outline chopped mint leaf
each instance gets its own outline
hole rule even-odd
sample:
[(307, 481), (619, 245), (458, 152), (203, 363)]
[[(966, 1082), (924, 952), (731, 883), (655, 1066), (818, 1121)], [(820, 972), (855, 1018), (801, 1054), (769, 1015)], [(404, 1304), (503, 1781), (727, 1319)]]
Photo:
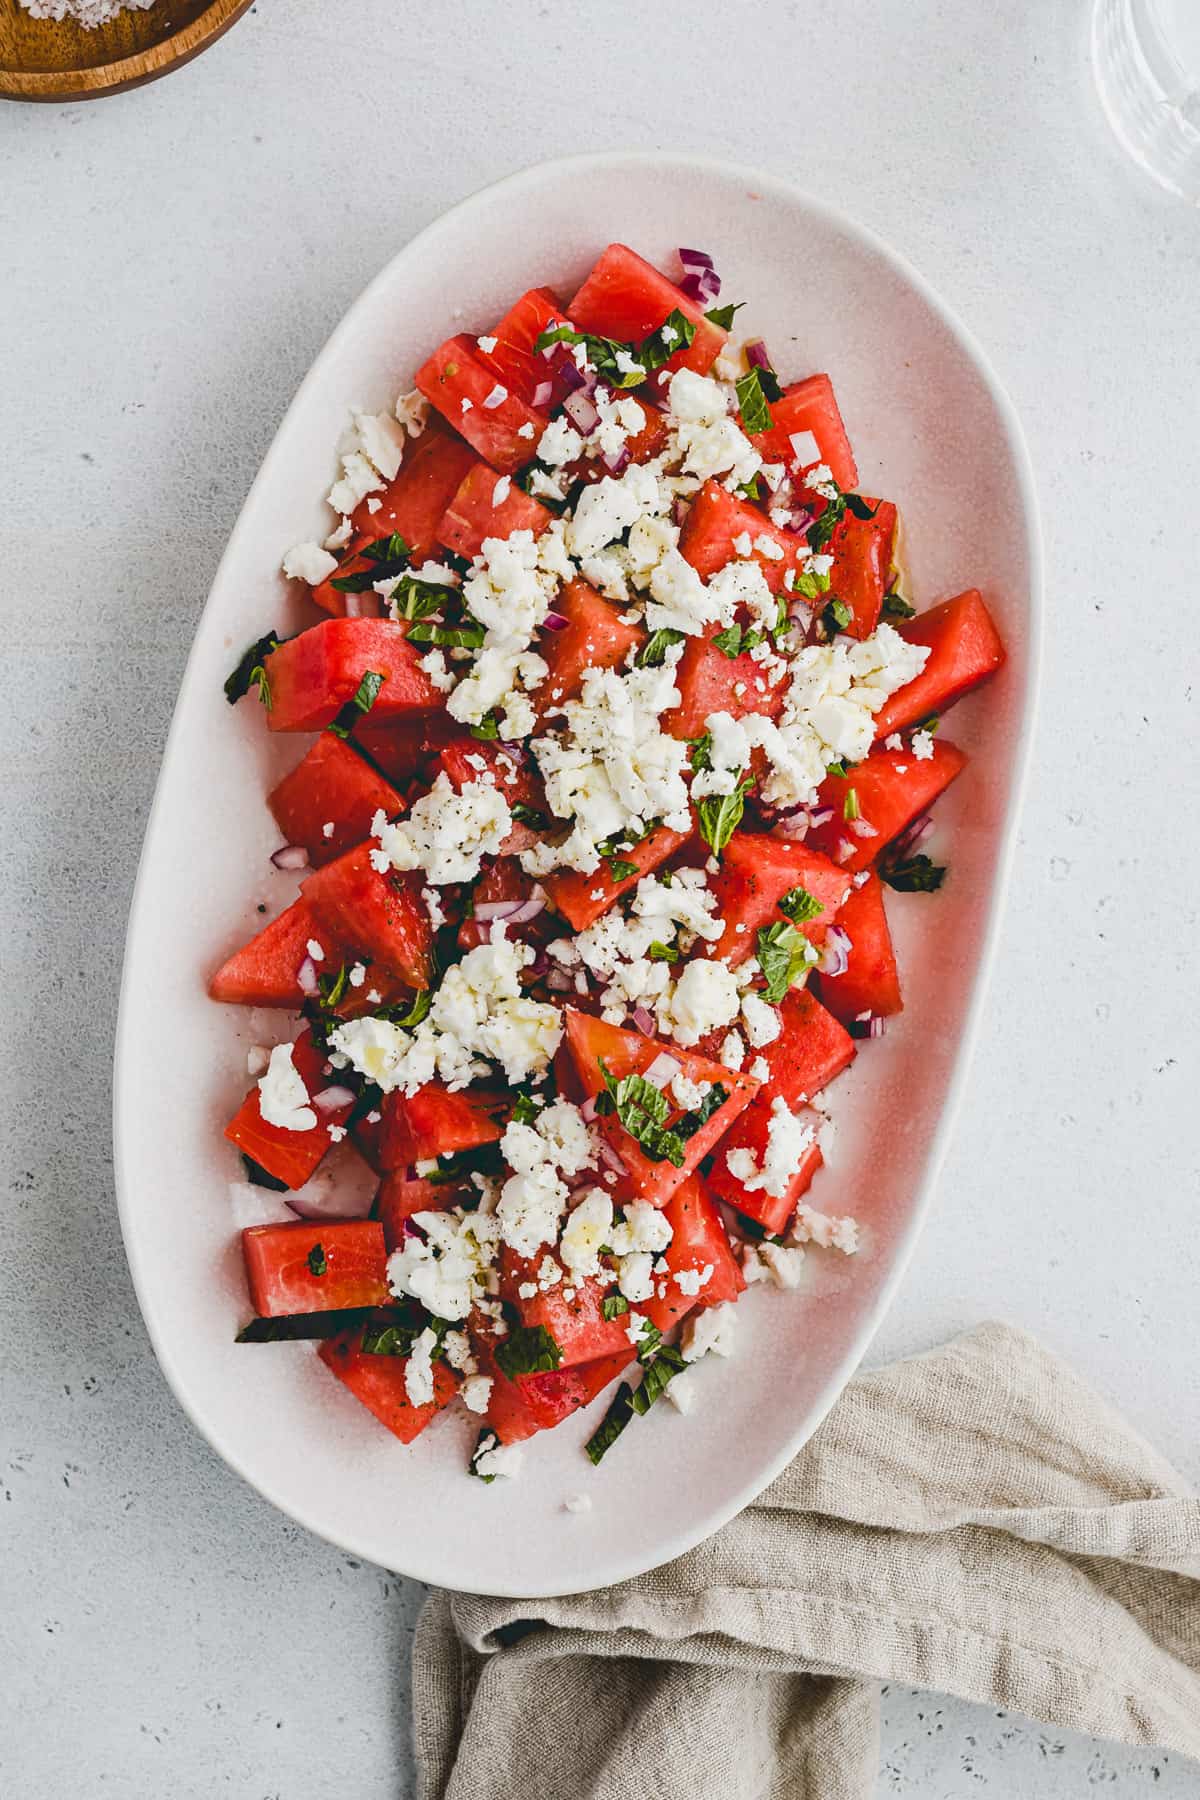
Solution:
[(802, 886), (797, 886), (784, 895), (777, 904), (779, 908), (794, 924), (799, 925), (819, 917), (824, 910), (823, 903)]
[(647, 955), (649, 961), (672, 963), (680, 959), (682, 952), (674, 945), (665, 943), (659, 940), (653, 940), (648, 948)]
[(328, 729), (334, 735), (344, 740), (349, 738), (360, 718), (370, 712), (377, 699), (385, 680), (384, 674), (369, 670), (363, 674), (355, 694), (340, 710)]
[(522, 823), (526, 824), (535, 829), (545, 829), (549, 822), (546, 815), (521, 802), (512, 805), (510, 809), (513, 820)]
[(657, 1353), (663, 1342), (661, 1329), (651, 1323), (647, 1322), (641, 1332), (636, 1345), (637, 1360), (645, 1366), (650, 1362)]
[(438, 647), (449, 647), (475, 649), (482, 647), (485, 634), (484, 627), (468, 615), (461, 624), (450, 626), (435, 623), (427, 619), (413, 624), (408, 634), (408, 640), (415, 644), (428, 644)]
[(632, 353), (636, 361), (647, 371), (663, 367), (676, 352), (691, 346), (696, 334), (697, 326), (678, 309), (674, 309), (657, 329), (640, 342)]
[(235, 1342), (250, 1344), (332, 1338), (347, 1330), (355, 1329), (369, 1317), (369, 1308), (323, 1310), (318, 1312), (254, 1318), (237, 1334)]
[(752, 435), (770, 430), (774, 422), (768, 403), (782, 398), (782, 390), (774, 370), (755, 365), (736, 381), (735, 386), (743, 428), (746, 433)]
[(928, 855), (918, 854), (894, 863), (881, 866), (880, 873), (883, 880), (896, 891), (907, 892), (933, 892), (940, 888), (948, 871), (945, 866), (936, 865)]
[(878, 503), (871, 506), (860, 494), (853, 492), (847, 492), (844, 496), (846, 507), (859, 521), (868, 521), (874, 518), (878, 509)]
[(684, 639), (685, 633), (669, 628), (659, 628), (649, 638), (637, 655), (636, 666), (643, 668), (664, 666), (667, 650)]
[(651, 1360), (645, 1364), (642, 1382), (632, 1394), (632, 1408), (640, 1416), (645, 1416), (651, 1406), (665, 1391), (672, 1378), (686, 1367), (682, 1353), (673, 1346), (663, 1344)]
[(888, 617), (908, 619), (916, 616), (916, 610), (897, 590), (885, 595), (882, 605), (883, 614)]
[(610, 1321), (629, 1312), (629, 1303), (625, 1296), (619, 1292), (605, 1296), (602, 1302), (602, 1316), (606, 1321)]
[(242, 1151), (241, 1155), (248, 1182), (252, 1184), (272, 1191), (281, 1192), (289, 1191), (288, 1183), (279, 1179)]
[(700, 772), (711, 768), (711, 749), (712, 737), (711, 732), (707, 730), (694, 739), (688, 740), (690, 744), (690, 763), (694, 772)]
[(586, 1453), (594, 1465), (598, 1465), (604, 1456), (626, 1427), (633, 1415), (633, 1390), (628, 1383), (622, 1382), (600, 1425), (585, 1446)]
[(756, 473), (745, 482), (738, 485), (737, 492), (744, 499), (756, 502), (761, 500), (765, 497), (766, 485), (760, 474)]
[(498, 1447), (499, 1441), (494, 1431), (486, 1428), (479, 1432), (469, 1463), (468, 1473), (488, 1485), (497, 1479), (497, 1475), (481, 1473), (477, 1466), (478, 1459), (483, 1454)]
[(857, 790), (852, 787), (846, 790), (843, 802), (843, 819), (847, 822), (854, 822), (860, 819), (861, 813)]
[(511, 1329), (508, 1336), (499, 1344), (494, 1353), (495, 1363), (511, 1382), (524, 1375), (556, 1370), (562, 1362), (562, 1350), (545, 1326), (531, 1326), (518, 1325)]
[(673, 1129), (677, 1135), (686, 1141), (691, 1138), (726, 1101), (729, 1097), (727, 1089), (719, 1083), (714, 1083), (698, 1107), (676, 1121)]
[(321, 1277), (325, 1275), (328, 1267), (326, 1255), (322, 1244), (318, 1242), (310, 1250), (306, 1258), (307, 1266), (314, 1277)]
[(707, 311), (704, 316), (709, 321), (721, 329), (730, 331), (736, 313), (746, 303), (734, 303), (728, 305), (715, 307)]
[(811, 966), (815, 958), (809, 940), (790, 923), (778, 922), (768, 927), (760, 928), (757, 934), (756, 954), (766, 983), (766, 999), (773, 1004), (780, 1003), (797, 978)]
[(795, 578), (793, 591), (811, 602), (829, 590), (831, 577), (829, 573), (819, 574), (802, 570)]
[(538, 1117), (542, 1109), (541, 1104), (530, 1092), (518, 1091), (512, 1110), (511, 1117), (512, 1121), (521, 1124), (532, 1124)]
[(597, 1097), (597, 1111), (606, 1115), (615, 1114), (622, 1127), (635, 1141), (651, 1161), (670, 1161), (674, 1167), (682, 1167), (686, 1148), (677, 1133), (665, 1128), (670, 1108), (665, 1094), (641, 1076), (633, 1074), (617, 1080), (612, 1076), (601, 1058), (599, 1064), (606, 1091)]
[(490, 741), (499, 739), (499, 723), (495, 712), (489, 712), (476, 724), (470, 726), (470, 735), (482, 741)]
[(636, 876), (639, 872), (639, 864), (619, 857), (612, 857), (607, 860), (606, 865), (609, 876), (615, 882), (621, 882)]
[(272, 701), (265, 665), (267, 659), (283, 641), (273, 629), (259, 639), (247, 650), (222, 686), (228, 703), (234, 704), (254, 687), (264, 707), (270, 712)]
[(833, 637), (846, 630), (852, 621), (853, 616), (849, 607), (843, 600), (835, 596), (829, 600), (821, 614), (822, 623), (828, 636)]
[(697, 803), (696, 810), (701, 837), (709, 846), (714, 856), (718, 858), (741, 821), (744, 813), (745, 796), (756, 780), (752, 774), (743, 774), (731, 794), (706, 796)]
[(353, 594), (367, 591), (373, 588), (375, 583), (403, 575), (408, 568), (410, 556), (409, 546), (400, 534), (394, 533), (350, 554), (344, 561), (349, 562), (360, 558), (366, 562), (366, 567), (350, 574), (333, 578), (330, 585), (340, 591)]

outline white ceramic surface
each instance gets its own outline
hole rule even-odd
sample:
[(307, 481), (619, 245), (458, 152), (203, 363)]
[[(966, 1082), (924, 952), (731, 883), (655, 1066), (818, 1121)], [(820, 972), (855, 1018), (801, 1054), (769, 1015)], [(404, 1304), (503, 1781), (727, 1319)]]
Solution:
[[(692, 156), (593, 156), (539, 166), (474, 196), (425, 231), (391, 262), (347, 315), (307, 377), (262, 467), (222, 561), (186, 672), (143, 853), (130, 924), (119, 1031), (115, 1124), (118, 1198), (131, 1270), (158, 1357), (180, 1401), (220, 1454), (296, 1520), (360, 1556), (446, 1586), (536, 1596), (608, 1583), (664, 1561), (706, 1536), (762, 1488), (818, 1423), (863, 1352), (911, 1250), (946, 1140), (975, 1025), (1020, 790), (1038, 651), (1040, 554), (1032, 478), (1016, 418), (974, 344), (917, 276), (871, 235), (777, 179)], [(739, 1307), (740, 1345), (734, 1360), (704, 1366), (700, 1410), (685, 1420), (669, 1409), (636, 1424), (595, 1472), (579, 1450), (599, 1408), (527, 1447), (521, 1479), (484, 1486), (461, 1474), (474, 1429), (465, 1418), (445, 1418), (405, 1452), (326, 1375), (307, 1346), (235, 1347), (233, 1335), (247, 1313), (229, 1189), (239, 1170), (220, 1130), (246, 1086), (244, 1048), (261, 1036), (261, 1021), (206, 1000), (206, 972), (257, 925), (256, 902), (278, 911), (290, 895), (265, 858), (278, 840), (262, 795), (301, 746), (269, 737), (252, 707), (227, 708), (220, 682), (243, 645), (272, 623), (304, 622), (276, 569), (284, 549), (322, 529), (333, 448), (351, 403), (386, 404), (432, 345), (452, 329), (483, 329), (521, 287), (547, 281), (568, 294), (603, 243), (620, 236), (665, 265), (680, 241), (712, 250), (745, 332), (765, 335), (784, 377), (829, 368), (858, 454), (862, 489), (895, 497), (905, 513), (911, 590), (923, 606), (971, 584), (982, 588), (1010, 648), (1002, 676), (957, 711), (947, 733), (974, 755), (939, 811), (936, 846), (950, 851), (954, 876), (938, 899), (897, 896), (891, 908), (908, 1001), (902, 1020), (830, 1092), (837, 1116), (834, 1149), (812, 1195), (823, 1210), (855, 1212), (866, 1225), (867, 1252), (850, 1263), (810, 1257), (811, 1277), (799, 1294), (754, 1293)], [(562, 1510), (563, 1496), (585, 1488), (595, 1501), (586, 1523)]]

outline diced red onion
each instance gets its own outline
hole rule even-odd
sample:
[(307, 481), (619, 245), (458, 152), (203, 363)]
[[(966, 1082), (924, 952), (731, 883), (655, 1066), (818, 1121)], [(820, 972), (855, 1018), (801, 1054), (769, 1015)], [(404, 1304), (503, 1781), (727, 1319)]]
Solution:
[(801, 841), (807, 836), (811, 821), (807, 812), (802, 809), (797, 812), (780, 818), (771, 828), (772, 834), (788, 841)]
[(558, 632), (566, 629), (569, 624), (569, 620), (563, 614), (550, 610), (543, 621), (543, 628), (553, 632)]
[(747, 363), (752, 367), (771, 370), (774, 366), (763, 339), (755, 339), (745, 344), (744, 351)]
[(306, 956), (302, 962), (297, 972), (297, 981), (301, 991), (306, 997), (314, 997), (319, 991), (319, 986), (317, 973), (315, 965), (311, 957)]
[(720, 279), (713, 270), (706, 270), (699, 273), (686, 273), (678, 284), (681, 291), (689, 298), (704, 305), (711, 303), (719, 296), (721, 289)]
[(344, 1087), (335, 1083), (329, 1087), (322, 1087), (319, 1094), (313, 1094), (313, 1103), (319, 1112), (337, 1112), (339, 1107), (354, 1107), (354, 1087)]
[(815, 516), (812, 511), (806, 508), (796, 508), (791, 514), (788, 521), (788, 528), (799, 533), (806, 533), (815, 522)]
[(552, 967), (546, 975), (546, 987), (555, 992), (567, 992), (571, 990), (573, 984), (567, 971), (557, 967)]
[(644, 1072), (643, 1078), (662, 1091), (677, 1075), (683, 1072), (683, 1066), (676, 1058), (664, 1052), (656, 1057)]
[(839, 926), (831, 926), (827, 932), (819, 966), (822, 973), (831, 976), (844, 974), (848, 966), (848, 956), (853, 943), (847, 933)]
[(274, 867), (280, 870), (299, 870), (309, 866), (309, 854), (304, 846), (296, 844), (287, 844), (272, 854), (270, 860)]
[(917, 817), (893, 842), (892, 853), (898, 861), (906, 858), (926, 836), (932, 828), (933, 820), (930, 814), (926, 813)]
[(547, 406), (551, 403), (553, 392), (553, 383), (547, 379), (538, 383), (534, 390), (531, 403), (534, 408), (539, 409)]
[(602, 1138), (599, 1145), (598, 1153), (601, 1161), (610, 1169), (619, 1174), (627, 1173), (626, 1164), (620, 1155), (607, 1140)]
[(672, 518), (674, 523), (681, 526), (686, 519), (691, 509), (692, 501), (683, 496), (677, 496), (674, 502), (672, 510)]
[(576, 993), (582, 997), (587, 997), (589, 990), (588, 975), (583, 969), (575, 971), (574, 980), (574, 988)]
[(333, 1084), (312, 1096), (312, 1104), (318, 1111), (329, 1112), (353, 1105), (355, 1098), (354, 1091), (342, 1085)]
[(631, 459), (631, 453), (627, 443), (620, 446), (615, 452), (604, 452), (601, 459), (607, 471), (614, 476), (620, 475), (629, 464)]
[(680, 247), (677, 252), (681, 263), (687, 272), (700, 272), (706, 269), (712, 270), (715, 266), (713, 259), (708, 253), (695, 249)]
[(654, 1016), (646, 1007), (638, 1006), (632, 1009), (631, 1016), (634, 1025), (641, 1034), (648, 1037), (654, 1036), (657, 1028)]
[(476, 903), (474, 917), (483, 923), (500, 922), (515, 924), (528, 922), (542, 912), (546, 903), (545, 898), (530, 897), (523, 900), (515, 899)]
[(345, 1185), (331, 1182), (326, 1193), (292, 1193), (286, 1196), (285, 1203), (296, 1216), (304, 1220), (314, 1222), (364, 1218), (368, 1215), (371, 1203), (370, 1196)]
[(810, 818), (811, 825), (815, 828), (825, 825), (834, 815), (834, 808), (826, 807), (811, 813)]
[(563, 389), (568, 393), (584, 388), (585, 382), (583, 374), (571, 358), (565, 357), (560, 362), (556, 369), (556, 373)]
[(582, 389), (567, 395), (564, 404), (564, 409), (577, 427), (585, 436), (590, 434), (600, 422), (600, 415), (591, 397)]
[(597, 1102), (598, 1096), (591, 1096), (582, 1103), (579, 1109), (581, 1117), (588, 1123), (593, 1122), (597, 1116)]
[(885, 1032), (885, 1021), (882, 1016), (876, 1015), (871, 1017), (866, 1036), (871, 1039), (881, 1038)]
[(872, 825), (867, 820), (861, 818), (848, 822), (848, 827), (855, 836), (861, 839), (867, 839), (879, 836), (878, 829)]

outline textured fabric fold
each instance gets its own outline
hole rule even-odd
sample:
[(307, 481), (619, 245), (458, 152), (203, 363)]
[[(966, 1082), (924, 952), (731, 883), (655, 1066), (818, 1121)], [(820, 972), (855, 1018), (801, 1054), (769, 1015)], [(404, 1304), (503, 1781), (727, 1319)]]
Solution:
[(423, 1800), (505, 1800), (519, 1792), (550, 1800), (637, 1800), (680, 1793), (701, 1800), (859, 1800), (875, 1787), (879, 1683), (899, 1682), (987, 1702), (1067, 1728), (1200, 1756), (1200, 1503), (1178, 1474), (1078, 1377), (1024, 1333), (992, 1323), (937, 1350), (856, 1378), (808, 1445), (752, 1506), (703, 1544), (664, 1567), (606, 1590), (538, 1602), (433, 1593), (420, 1622), (414, 1650), (414, 1723)]

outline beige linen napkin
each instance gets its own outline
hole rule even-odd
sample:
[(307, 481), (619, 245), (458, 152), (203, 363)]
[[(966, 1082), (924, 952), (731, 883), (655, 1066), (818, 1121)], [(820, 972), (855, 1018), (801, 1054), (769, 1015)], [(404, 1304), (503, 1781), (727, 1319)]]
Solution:
[(432, 1593), (418, 1627), (414, 1656), (415, 1735), (426, 1800), (860, 1800), (875, 1791), (879, 1682), (895, 1681), (986, 1701), (1068, 1728), (1200, 1756), (1200, 1504), (1174, 1470), (1072, 1372), (1021, 1331), (991, 1323), (943, 1348), (855, 1379), (811, 1442), (755, 1503), (707, 1542), (663, 1568), (606, 1590), (547, 1602)]

